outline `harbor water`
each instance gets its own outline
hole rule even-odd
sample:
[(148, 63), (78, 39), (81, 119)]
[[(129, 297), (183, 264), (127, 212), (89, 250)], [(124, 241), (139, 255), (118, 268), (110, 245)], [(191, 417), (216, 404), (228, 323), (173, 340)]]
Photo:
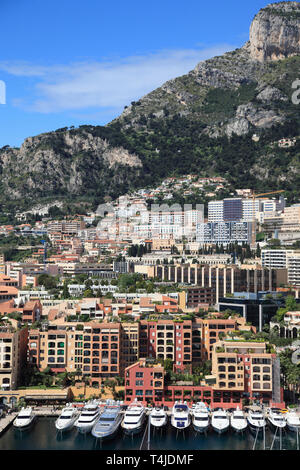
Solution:
[[(94, 450), (101, 449), (109, 451), (147, 449), (147, 443), (148, 435), (146, 425), (142, 433), (133, 437), (124, 435), (121, 428), (113, 439), (100, 442), (95, 439), (90, 433), (85, 435), (81, 434), (74, 428), (64, 433), (56, 432), (54, 417), (38, 417), (36, 421), (29, 429), (21, 431), (10, 426), (0, 438), (0, 450)], [(176, 431), (169, 424), (163, 431), (151, 429), (150, 450), (157, 450), (252, 450), (255, 443), (255, 450), (263, 450), (264, 443), (262, 437), (258, 438), (255, 442), (255, 437), (248, 429), (242, 434), (236, 434), (232, 429), (220, 435), (210, 429), (206, 435), (197, 433), (191, 427), (185, 431), (181, 431), (177, 436)], [(297, 450), (297, 443), (296, 434), (287, 431), (283, 432), (281, 442), (279, 436), (274, 438), (274, 433), (266, 428), (265, 439), (266, 449), (280, 450), (280, 444), (282, 450)]]

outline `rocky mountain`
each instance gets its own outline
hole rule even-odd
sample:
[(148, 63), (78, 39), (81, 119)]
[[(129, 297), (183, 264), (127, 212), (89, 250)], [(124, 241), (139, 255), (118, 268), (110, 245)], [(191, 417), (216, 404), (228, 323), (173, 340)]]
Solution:
[(257, 131), (281, 124), (287, 119), (287, 110), (293, 114), (296, 110), (289, 106), (292, 82), (297, 79), (300, 61), (300, 2), (282, 2), (272, 4), (260, 11), (251, 23), (249, 40), (243, 47), (200, 63), (188, 74), (169, 81), (127, 108), (119, 118), (125, 128), (129, 125), (139, 127), (144, 123), (144, 117), (154, 116), (158, 118), (166, 118), (176, 114), (198, 120), (207, 125), (205, 131), (213, 137), (225, 134), (230, 137), (233, 133), (245, 136), (250, 130)]
[(27, 138), (19, 149), (7, 147), (3, 148), (0, 153), (1, 163), (1, 188), (6, 197), (13, 200), (20, 200), (25, 197), (32, 203), (36, 200), (55, 195), (63, 197), (87, 194), (91, 191), (93, 195), (104, 196), (108, 194), (107, 184), (109, 180), (113, 196), (116, 189), (118, 195), (120, 188), (123, 192), (129, 190), (130, 182), (135, 183), (140, 174), (142, 163), (138, 156), (129, 152), (120, 146), (116, 147), (112, 146), (107, 140), (93, 135), (84, 129), (70, 129), (64, 128), (56, 131)]
[(251, 25), (250, 32), (250, 54), (252, 59), (262, 62), (270, 60), (278, 60), (299, 54), (300, 42), (300, 23), (299, 2), (282, 2), (272, 4), (260, 11), (255, 17)]
[[(78, 200), (100, 202), (107, 196), (116, 197), (134, 188), (151, 184), (171, 174), (193, 173), (225, 176), (233, 187), (248, 187), (268, 189), (285, 189), (291, 201), (299, 198), (300, 179), (299, 140), (292, 148), (282, 149), (273, 143), (283, 137), (300, 136), (299, 105), (292, 103), (293, 83), (299, 78), (300, 60), (300, 2), (280, 2), (271, 4), (259, 11), (251, 23), (249, 41), (241, 48), (199, 63), (188, 74), (171, 80), (127, 107), (119, 117), (106, 126), (81, 126), (77, 129), (62, 129), (26, 139), (20, 149), (6, 147), (0, 150), (0, 202), (8, 201), (12, 204), (30, 205), (44, 199), (58, 197), (72, 201)], [(253, 133), (259, 137), (254, 142)]]

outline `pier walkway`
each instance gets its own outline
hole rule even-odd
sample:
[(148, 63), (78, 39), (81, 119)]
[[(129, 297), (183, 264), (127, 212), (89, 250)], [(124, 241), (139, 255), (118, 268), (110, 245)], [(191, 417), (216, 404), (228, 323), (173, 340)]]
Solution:
[[(61, 414), (61, 410), (57, 408), (54, 409), (51, 405), (51, 407), (34, 407), (34, 413), (38, 416), (51, 417), (51, 416), (55, 417), (60, 415)], [(10, 412), (12, 413), (7, 413), (5, 416), (0, 418), (0, 437), (7, 429), (10, 425), (11, 425), (18, 413), (19, 412)]]
[(17, 412), (13, 412), (13, 413), (8, 414), (4, 417), (0, 418), (0, 435), (8, 428), (13, 421), (17, 415), (18, 414)]

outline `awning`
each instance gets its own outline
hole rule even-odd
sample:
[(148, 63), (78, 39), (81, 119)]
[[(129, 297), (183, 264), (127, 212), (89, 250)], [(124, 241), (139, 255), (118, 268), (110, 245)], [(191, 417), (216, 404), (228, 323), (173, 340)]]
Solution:
[(63, 395), (25, 395), (24, 398), (25, 399), (45, 400), (65, 400), (69, 397), (67, 395), (61, 396)]

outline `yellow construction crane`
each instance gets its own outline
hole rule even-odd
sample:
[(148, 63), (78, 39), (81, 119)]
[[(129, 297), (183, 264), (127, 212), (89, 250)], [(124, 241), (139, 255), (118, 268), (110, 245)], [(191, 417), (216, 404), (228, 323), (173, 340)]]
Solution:
[(255, 199), (263, 196), (280, 193), (284, 192), (284, 190), (275, 190), (277, 191), (273, 191), (264, 193), (255, 194), (253, 190), (252, 193), (252, 213), (253, 211), (252, 218), (252, 246), (255, 247), (256, 245), (256, 225), (255, 206)]

